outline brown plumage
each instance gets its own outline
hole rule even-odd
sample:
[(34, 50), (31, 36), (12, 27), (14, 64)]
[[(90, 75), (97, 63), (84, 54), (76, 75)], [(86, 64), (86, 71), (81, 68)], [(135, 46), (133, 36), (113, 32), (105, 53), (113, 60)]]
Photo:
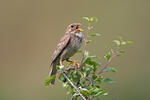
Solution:
[[(65, 34), (61, 39), (59, 43), (56, 48), (56, 49), (53, 54), (51, 63), (50, 67), (51, 65), (51, 69), (49, 74), (50, 76), (55, 75), (56, 75), (57, 72), (56, 67), (57, 65), (61, 65), (62, 67), (62, 61), (67, 60), (77, 52), (77, 51), (80, 47), (82, 43), (83, 37), (83, 35), (81, 31), (82, 31), (79, 27), (80, 24), (78, 23), (74, 23), (72, 24), (71, 24), (68, 26)], [(54, 84), (55, 83), (55, 79), (53, 80), (52, 80), (51, 84)]]

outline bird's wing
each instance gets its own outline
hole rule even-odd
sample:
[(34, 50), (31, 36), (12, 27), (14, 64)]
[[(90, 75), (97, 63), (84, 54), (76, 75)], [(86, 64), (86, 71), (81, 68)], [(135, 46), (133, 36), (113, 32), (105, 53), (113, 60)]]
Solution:
[(71, 36), (69, 35), (71, 34), (65, 34), (61, 39), (59, 43), (56, 48), (56, 49), (53, 54), (52, 59), (52, 64), (54, 60), (55, 61), (60, 54), (67, 45), (69, 42)]

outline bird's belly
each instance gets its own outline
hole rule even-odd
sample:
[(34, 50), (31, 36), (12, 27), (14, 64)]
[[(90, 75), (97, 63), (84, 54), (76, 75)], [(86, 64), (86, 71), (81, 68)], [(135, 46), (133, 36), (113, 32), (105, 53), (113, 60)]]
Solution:
[(68, 45), (67, 48), (64, 49), (62, 56), (63, 60), (67, 59), (74, 55), (78, 50), (81, 46), (82, 42), (82, 39), (75, 37), (77, 38), (72, 39)]

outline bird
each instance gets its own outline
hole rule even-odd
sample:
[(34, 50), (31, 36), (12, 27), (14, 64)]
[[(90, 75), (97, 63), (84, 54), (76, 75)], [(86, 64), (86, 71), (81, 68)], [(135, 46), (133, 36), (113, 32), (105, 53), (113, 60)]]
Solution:
[[(52, 76), (57, 74), (57, 71), (56, 66), (63, 66), (63, 61), (66, 60), (68, 62), (74, 62), (72, 63), (76, 66), (80, 66), (78, 65), (80, 64), (74, 61), (71, 61), (70, 58), (71, 57), (78, 51), (81, 46), (82, 42), (84, 38), (83, 31), (81, 28), (79, 28), (81, 24), (79, 23), (74, 23), (69, 25), (68, 24), (66, 31), (64, 35), (60, 40), (60, 41), (57, 46), (56, 49), (53, 54), (52, 57), (50, 65), (51, 70), (50, 71), (49, 76)], [(55, 84), (55, 80), (54, 78), (51, 82), (52, 86), (53, 85)]]

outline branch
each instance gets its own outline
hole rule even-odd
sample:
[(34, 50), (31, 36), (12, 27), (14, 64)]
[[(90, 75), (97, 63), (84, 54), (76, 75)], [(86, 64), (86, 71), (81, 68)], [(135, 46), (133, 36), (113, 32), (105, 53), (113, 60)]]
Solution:
[(88, 35), (91, 29), (90, 25), (91, 26), (92, 25), (88, 24), (88, 31), (87, 29), (85, 40), (83, 49), (81, 63), (80, 61), (80, 66), (81, 66), (85, 59), (85, 54), (87, 46), (87, 43), (86, 43), (88, 39)]
[(115, 58), (121, 48), (120, 47), (118, 48), (113, 52), (111, 57), (110, 58), (104, 66), (99, 72), (98, 74), (102, 74), (105, 69), (108, 68), (113, 59), (114, 58)]
[(63, 75), (73, 87), (78, 93), (82, 99), (82, 100), (86, 100), (86, 98), (81, 94), (79, 88), (78, 90), (77, 86), (75, 86), (73, 82), (69, 79), (65, 72), (62, 72)]
[(74, 96), (72, 96), (70, 100), (74, 100)]

